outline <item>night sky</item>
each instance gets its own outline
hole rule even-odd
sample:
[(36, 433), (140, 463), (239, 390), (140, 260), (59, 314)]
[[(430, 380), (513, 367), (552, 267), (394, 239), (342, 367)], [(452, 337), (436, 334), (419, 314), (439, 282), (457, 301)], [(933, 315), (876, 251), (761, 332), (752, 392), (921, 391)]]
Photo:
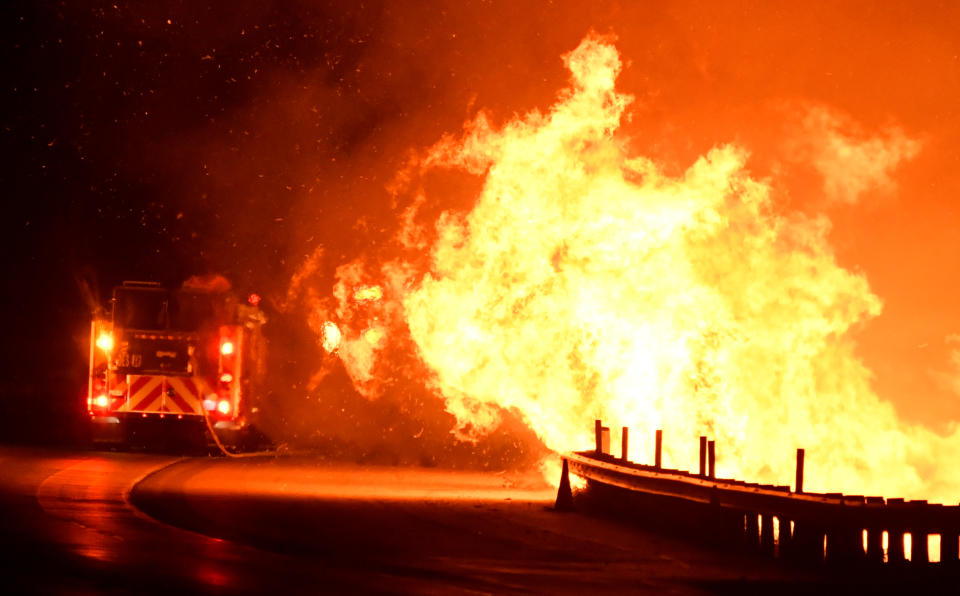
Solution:
[(125, 279), (159, 280), (173, 287), (193, 274), (221, 273), (242, 289), (267, 294), (282, 292), (303, 237), (301, 208), (311, 196), (324, 205), (313, 213), (328, 212), (334, 228), (350, 227), (358, 214), (346, 212), (352, 202), (329, 194), (330, 179), (343, 180), (335, 164), (350, 159), (370, 138), (393, 108), (394, 97), (358, 98), (357, 65), (379, 27), (380, 7), (330, 4), (265, 6), (259, 2), (138, 4), (29, 2), (4, 9), (5, 108), (3, 117), (4, 177), (7, 211), (2, 225), (11, 256), (4, 271), (10, 291), (3, 297), (14, 328), (4, 343), (4, 361), (12, 365), (4, 384), (4, 404), (13, 411), (37, 411), (42, 417), (79, 409), (90, 300), (104, 301), (112, 286)]
[[(626, 64), (619, 86), (637, 97), (629, 127), (638, 151), (679, 172), (716, 144), (735, 142), (751, 151), (750, 169), (760, 176), (776, 176), (777, 199), (784, 208), (826, 215), (832, 222), (831, 238), (841, 265), (864, 273), (885, 304), (884, 313), (859, 333), (860, 354), (875, 372), (877, 392), (894, 403), (905, 418), (937, 426), (960, 418), (960, 311), (956, 308), (960, 267), (960, 35), (960, 11), (955, 3), (848, 2), (818, 7), (779, 3), (642, 3), (378, 2), (40, 2), (8, 3), (2, 10), (2, 121), (5, 263), (3, 379), (0, 383), (0, 429), (10, 437), (60, 432), (82, 413), (90, 299), (103, 300), (122, 279), (158, 280), (174, 286), (193, 274), (222, 273), (242, 291), (258, 291), (276, 311), (299, 264), (318, 244), (326, 247), (326, 269), (379, 249), (396, 228), (398, 209), (385, 189), (411, 153), (454, 131), (481, 106), (500, 119), (550, 104), (567, 77), (560, 60), (590, 29), (615, 34)], [(841, 198), (797, 152), (823, 146), (801, 116), (819, 111), (832, 115), (849, 139), (916, 140), (916, 155), (897, 158), (886, 179)], [(468, 208), (462, 197), (452, 196), (441, 208)]]

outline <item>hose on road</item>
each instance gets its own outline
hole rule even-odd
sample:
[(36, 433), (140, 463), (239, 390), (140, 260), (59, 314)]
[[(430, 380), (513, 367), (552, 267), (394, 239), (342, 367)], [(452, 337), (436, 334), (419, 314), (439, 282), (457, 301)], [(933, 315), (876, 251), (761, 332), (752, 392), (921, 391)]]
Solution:
[(219, 451), (225, 456), (231, 458), (259, 457), (279, 454), (279, 450), (264, 450), (260, 451), (239, 453), (231, 451), (226, 447), (218, 435), (211, 420), (209, 411), (205, 407), (201, 407), (207, 428)]

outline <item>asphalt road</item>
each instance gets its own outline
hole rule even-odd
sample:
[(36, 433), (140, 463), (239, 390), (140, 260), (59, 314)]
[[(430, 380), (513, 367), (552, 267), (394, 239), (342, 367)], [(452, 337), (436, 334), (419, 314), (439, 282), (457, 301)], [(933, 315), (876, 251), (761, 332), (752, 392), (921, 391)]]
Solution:
[(555, 490), (530, 476), (391, 467), (371, 468), (332, 464), (302, 457), (234, 460), (123, 453), (74, 452), (7, 447), (0, 448), (0, 581), (13, 593), (335, 593), (620, 593), (687, 594), (761, 592), (799, 580), (787, 571), (736, 555), (712, 551), (605, 519), (551, 510)]

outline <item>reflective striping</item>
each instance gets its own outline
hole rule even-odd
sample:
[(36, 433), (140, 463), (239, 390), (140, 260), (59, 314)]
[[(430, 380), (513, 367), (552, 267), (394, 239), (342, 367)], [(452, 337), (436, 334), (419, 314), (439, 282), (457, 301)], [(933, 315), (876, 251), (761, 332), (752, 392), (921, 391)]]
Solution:
[(163, 380), (163, 376), (135, 375), (130, 375), (129, 380), (130, 391), (125, 410), (130, 411), (160, 411), (162, 404)]
[(185, 398), (189, 398), (193, 401), (196, 401), (200, 399), (200, 394), (197, 388), (197, 385), (192, 378), (180, 378), (175, 381), (171, 378), (171, 385), (173, 385), (176, 390), (176, 394)]
[(115, 403), (114, 409), (119, 411), (171, 413), (180, 414), (202, 414), (202, 403), (205, 395), (212, 392), (210, 384), (202, 378), (194, 377), (170, 377), (147, 375), (129, 375), (127, 386), (129, 390), (125, 402)]
[(159, 387), (155, 391), (151, 391), (142, 399), (138, 402), (129, 402), (134, 404), (129, 406), (129, 411), (160, 411), (162, 392)]
[(135, 401), (131, 400), (129, 403), (134, 405), (129, 406), (131, 411), (160, 411), (162, 404), (162, 387), (159, 382), (157, 385), (152, 387), (149, 391), (144, 391), (142, 396), (139, 401)]
[(134, 375), (130, 375), (128, 383), (130, 392), (129, 394), (131, 398), (138, 394), (143, 390), (144, 386), (157, 377)]
[(200, 377), (169, 377), (167, 381), (172, 392), (168, 390), (165, 405), (173, 411), (192, 414), (202, 414), (202, 403), (205, 393), (211, 392), (209, 385)]
[(168, 411), (180, 413), (193, 413), (193, 410), (190, 405), (183, 397), (175, 393), (172, 396), (167, 394), (164, 404)]

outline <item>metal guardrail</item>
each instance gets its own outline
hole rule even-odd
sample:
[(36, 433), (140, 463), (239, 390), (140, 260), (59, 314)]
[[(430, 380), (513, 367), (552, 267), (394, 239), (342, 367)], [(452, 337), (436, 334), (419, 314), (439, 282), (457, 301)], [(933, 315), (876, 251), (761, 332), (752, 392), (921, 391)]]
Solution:
[[(737, 543), (747, 549), (777, 557), (803, 561), (901, 565), (914, 567), (929, 566), (960, 568), (960, 506), (933, 504), (923, 501), (841, 494), (802, 492), (803, 450), (798, 450), (797, 491), (785, 486), (753, 483), (714, 476), (712, 443), (701, 437), (699, 473), (660, 467), (660, 430), (654, 465), (643, 465), (609, 454), (609, 431), (597, 421), (597, 448), (592, 451), (569, 453), (562, 456), (563, 471), (556, 504), (559, 510), (575, 505), (569, 479), (571, 473), (586, 480), (591, 490), (605, 491), (612, 501), (632, 501), (638, 514), (646, 513), (651, 521), (684, 527), (688, 531), (722, 544)], [(928, 543), (939, 541), (939, 557), (932, 557)], [(627, 454), (625, 438), (622, 453)]]

